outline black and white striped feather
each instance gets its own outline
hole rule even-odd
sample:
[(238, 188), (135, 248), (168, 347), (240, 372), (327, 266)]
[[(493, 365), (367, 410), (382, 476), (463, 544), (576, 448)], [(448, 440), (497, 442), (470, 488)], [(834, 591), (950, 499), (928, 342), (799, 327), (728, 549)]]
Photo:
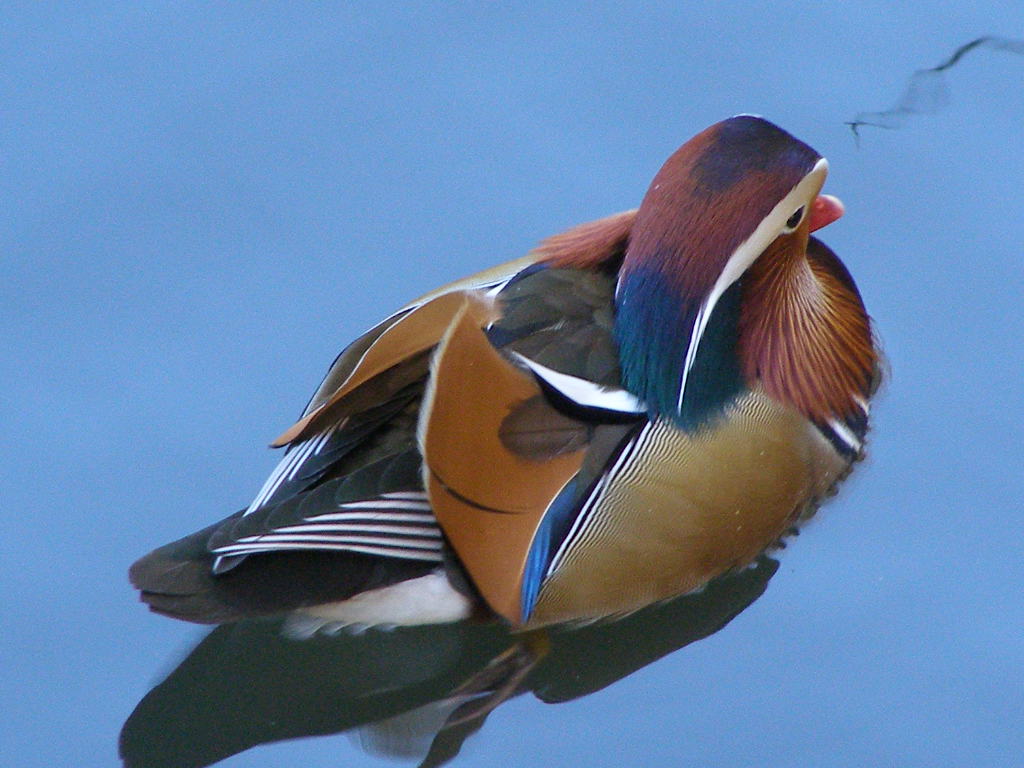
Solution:
[[(230, 562), (242, 556), (260, 553), (295, 550), (347, 551), (377, 556), (436, 562), (443, 561), (445, 542), (420, 481), (420, 456), (414, 449), (380, 459), (344, 476), (332, 478), (276, 504), (264, 504), (240, 517), (228, 520), (210, 538), (208, 548), (216, 556)], [(319, 455), (312, 449), (306, 452), (306, 461), (315, 461)]]

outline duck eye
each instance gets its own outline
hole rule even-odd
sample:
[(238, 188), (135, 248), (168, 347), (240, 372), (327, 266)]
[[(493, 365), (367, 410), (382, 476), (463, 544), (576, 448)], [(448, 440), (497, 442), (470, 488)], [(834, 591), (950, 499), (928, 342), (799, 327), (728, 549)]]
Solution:
[(804, 208), (802, 205), (790, 216), (786, 223), (785, 227), (787, 231), (791, 231), (795, 229), (802, 220), (804, 212)]

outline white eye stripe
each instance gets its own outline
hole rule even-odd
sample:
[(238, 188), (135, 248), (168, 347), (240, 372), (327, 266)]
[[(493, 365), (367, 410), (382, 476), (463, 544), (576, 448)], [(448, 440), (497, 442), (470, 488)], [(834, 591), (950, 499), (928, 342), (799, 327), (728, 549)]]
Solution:
[(828, 161), (821, 157), (810, 172), (772, 210), (757, 226), (753, 233), (734, 250), (700, 309), (694, 322), (679, 387), (677, 411), (681, 413), (687, 382), (704, 330), (717, 302), (726, 289), (735, 282), (778, 235), (785, 230), (786, 221), (781, 216), (791, 216), (796, 209), (790, 207), (794, 202), (811, 200), (823, 184), (828, 171)]

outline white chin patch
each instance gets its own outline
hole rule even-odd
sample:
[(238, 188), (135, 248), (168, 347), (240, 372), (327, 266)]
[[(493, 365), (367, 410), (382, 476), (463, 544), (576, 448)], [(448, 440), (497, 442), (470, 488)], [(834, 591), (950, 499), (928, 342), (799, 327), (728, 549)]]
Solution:
[(286, 635), (297, 639), (310, 637), (318, 633), (333, 634), (344, 630), (358, 632), (374, 626), (392, 627), (430, 624), (449, 623), (467, 618), (472, 613), (473, 601), (453, 587), (441, 568), (428, 575), (359, 594), (344, 601), (303, 608), (290, 615), (285, 625)]

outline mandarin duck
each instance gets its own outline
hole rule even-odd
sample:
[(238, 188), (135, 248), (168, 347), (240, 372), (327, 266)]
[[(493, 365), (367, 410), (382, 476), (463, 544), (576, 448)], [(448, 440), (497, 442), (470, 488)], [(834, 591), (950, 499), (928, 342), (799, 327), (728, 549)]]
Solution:
[(721, 574), (747, 566), (813, 512), (861, 456), (880, 362), (871, 324), (854, 281), (838, 257), (810, 233), (842, 216), (841, 202), (821, 192), (829, 164), (815, 150), (763, 118), (743, 114), (715, 124), (685, 143), (664, 163), (638, 207), (551, 237), (525, 257), (456, 282), (409, 303), (351, 343), (335, 360), (299, 420), (272, 444), (285, 454), (247, 508), (202, 531), (156, 550), (133, 565), (129, 576), (153, 611), (210, 624), (261, 613), (292, 611), (342, 624), (418, 624), (495, 615), (515, 630), (623, 616), (655, 602), (700, 589)]

